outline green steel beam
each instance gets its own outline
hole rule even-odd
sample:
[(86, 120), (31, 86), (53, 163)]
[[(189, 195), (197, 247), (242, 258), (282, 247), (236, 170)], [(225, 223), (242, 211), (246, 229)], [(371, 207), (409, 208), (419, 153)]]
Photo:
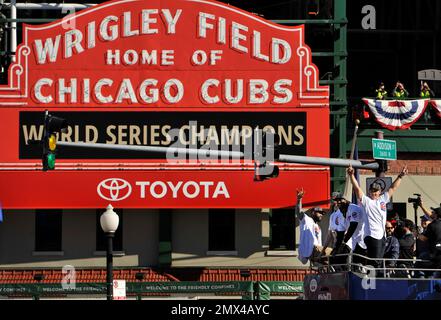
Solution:
[(344, 184), (346, 180), (346, 178), (344, 177), (331, 177), (331, 182), (334, 183)]
[[(336, 149), (330, 157), (346, 158), (347, 150), (347, 130), (346, 126), (347, 120), (347, 112), (342, 112), (344, 113), (331, 114), (331, 127), (333, 130), (333, 134), (331, 137), (331, 146), (336, 147)], [(333, 80), (328, 80), (320, 81), (320, 83), (328, 83), (333, 85), (334, 101), (339, 102), (347, 102), (347, 56), (335, 55), (334, 58), (334, 69), (335, 71)], [(334, 44), (333, 49), (334, 53), (343, 52), (347, 52), (347, 24), (334, 24)], [(345, 168), (333, 168), (332, 183), (333, 184), (332, 189), (343, 191), (344, 187)], [(346, 0), (334, 0), (334, 20), (338, 21), (342, 21), (346, 20)], [(340, 105), (345, 109), (347, 109), (347, 105)]]
[(346, 115), (347, 113), (347, 111), (345, 110), (334, 111), (336, 110), (330, 112), (331, 115), (341, 115), (339, 116), (343, 115)]
[[(319, 19), (315, 20), (295, 19), (287, 19), (283, 20), (269, 20), (278, 24), (324, 24), (343, 25), (347, 25), (348, 22), (347, 19)], [(15, 19), (5, 18), (0, 18), (0, 23), (8, 22), (29, 23), (46, 23), (61, 19), (59, 18), (19, 18)]]
[[(330, 101), (330, 106), (344, 106), (346, 110), (347, 102), (347, 100), (343, 100), (341, 101)], [(346, 112), (347, 114), (347, 111)]]
[(341, 85), (345, 85), (349, 82), (345, 79), (335, 79), (331, 80), (319, 80), (319, 84), (322, 85), (329, 85), (334, 84)]
[(60, 20), (60, 18), (17, 18), (19, 19), (0, 18), (0, 23), (10, 22), (27, 23), (45, 23), (52, 22), (58, 20)]
[(275, 20), (271, 20), (272, 22), (280, 24), (328, 24), (341, 25), (345, 25), (349, 22), (348, 21), (345, 16), (344, 18), (340, 19), (317, 19), (313, 20), (305, 19), (293, 19)]
[(345, 57), (348, 56), (348, 53), (346, 52), (313, 52), (312, 55), (314, 57), (328, 57), (341, 56)]

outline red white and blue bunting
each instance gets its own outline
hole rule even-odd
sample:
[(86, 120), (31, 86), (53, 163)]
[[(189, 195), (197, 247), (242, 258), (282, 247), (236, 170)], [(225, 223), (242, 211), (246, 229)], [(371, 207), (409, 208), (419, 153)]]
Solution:
[[(376, 121), (382, 126), (390, 130), (403, 129), (407, 129), (420, 118), (423, 114), (430, 99), (406, 100), (381, 100), (364, 98), (363, 101), (368, 106)], [(431, 100), (434, 101), (439, 101), (441, 106), (441, 100)]]
[(438, 117), (441, 118), (441, 100), (439, 99), (433, 99), (431, 100), (430, 101), (430, 102), (433, 108), (435, 108)]

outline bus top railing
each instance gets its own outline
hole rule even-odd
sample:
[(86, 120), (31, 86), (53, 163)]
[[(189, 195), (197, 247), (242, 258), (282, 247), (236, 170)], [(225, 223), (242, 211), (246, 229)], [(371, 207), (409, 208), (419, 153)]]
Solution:
[[(365, 276), (374, 278), (401, 278), (405, 277), (410, 278), (429, 278), (428, 274), (431, 274), (430, 278), (441, 278), (441, 268), (430, 268), (422, 267), (426, 264), (429, 265), (431, 260), (415, 259), (371, 258), (363, 255), (351, 252), (351, 253), (322, 256), (323, 263), (319, 263), (310, 261), (310, 268), (319, 272), (320, 273), (334, 273), (344, 271), (348, 271), (365, 274)], [(372, 262), (371, 264), (367, 263), (353, 263), (353, 257), (357, 257), (367, 262)], [(339, 258), (346, 258), (346, 263), (333, 263), (332, 259)], [(388, 262), (394, 264), (388, 265)], [(420, 266), (416, 265), (417, 262)]]

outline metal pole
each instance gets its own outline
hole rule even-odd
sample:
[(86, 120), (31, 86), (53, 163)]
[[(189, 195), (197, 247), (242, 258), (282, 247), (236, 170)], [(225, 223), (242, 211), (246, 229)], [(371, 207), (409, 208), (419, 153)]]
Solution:
[(107, 286), (107, 300), (113, 300), (113, 241), (114, 233), (108, 232), (110, 233), (106, 233), (107, 241), (107, 256), (106, 260), (107, 270), (106, 278)]
[[(375, 131), (375, 138), (378, 139), (384, 139), (384, 133), (381, 131)], [(381, 171), (379, 170), (377, 171), (376, 172), (376, 177), (385, 177), (385, 172), (381, 170)]]
[[(333, 87), (333, 102), (338, 102), (339, 106), (333, 106), (330, 111), (337, 111), (341, 112), (334, 115), (331, 120), (334, 132), (330, 142), (335, 144), (338, 150), (331, 155), (340, 158), (346, 158), (347, 146), (347, 114), (348, 110), (347, 95), (347, 56), (339, 55), (333, 55), (334, 69), (332, 81), (335, 81)], [(334, 31), (333, 34), (334, 38), (333, 49), (333, 53), (343, 52), (347, 52), (347, 24), (335, 24), (333, 27)], [(333, 190), (342, 190), (346, 181), (346, 171), (338, 168), (333, 169)], [(334, 0), (334, 14), (333, 19), (336, 20), (346, 21), (346, 0)]]
[(350, 164), (353, 168), (374, 170), (378, 169), (378, 162), (366, 162), (357, 160), (343, 159), (332, 158), (312, 157), (299, 156), (287, 155), (280, 155), (279, 160), (281, 162), (301, 163), (305, 164), (316, 165), (332, 166), (337, 167), (349, 167)]
[[(56, 145), (69, 147), (88, 148), (104, 149), (130, 151), (149, 152), (172, 154), (178, 153), (182, 155), (193, 155), (201, 157), (230, 157), (236, 159), (244, 159), (245, 157), (244, 152), (232, 151), (227, 151), (209, 150), (185, 148), (163, 147), (139, 146), (96, 143), (72, 142), (65, 142), (59, 141)], [(371, 162), (355, 160), (345, 159), (314, 157), (300, 156), (281, 154), (276, 162), (298, 163), (314, 165), (318, 165), (340, 167), (349, 167), (350, 164), (353, 168), (361, 169), (377, 170), (379, 166), (375, 161)]]
[(413, 203), (414, 213), (415, 228), (416, 230), (417, 236), (419, 235), (418, 218), (417, 219), (418, 214), (417, 213), (418, 209), (418, 205), (417, 203)]
[(360, 120), (356, 119), (355, 121), (355, 125), (353, 137), (352, 142), (351, 148), (350, 159), (353, 159), (354, 155), (355, 147), (357, 139), (357, 135), (359, 127), (358, 126), (360, 122)]
[[(10, 51), (12, 59), (12, 63), (16, 61), (15, 52), (16, 54), (17, 40), (17, 24), (14, 20), (14, 22), (11, 22), (11, 30), (10, 47)], [(17, 13), (16, 0), (12, 0), (11, 2), (11, 6), (10, 11), (11, 19), (17, 19)]]
[[(129, 151), (150, 152), (172, 154), (178, 153), (182, 155), (193, 155), (201, 157), (229, 157), (237, 159), (244, 159), (245, 157), (243, 152), (233, 151), (227, 151), (209, 150), (185, 148), (161, 147), (142, 146), (120, 145), (97, 143), (69, 142), (62, 142), (57, 142), (58, 146), (104, 149)], [(278, 162), (299, 163), (314, 165), (319, 165), (341, 167), (347, 167), (350, 165), (354, 168), (360, 169), (377, 170), (379, 166), (377, 162), (370, 162), (355, 160), (331, 158), (313, 157), (289, 155), (281, 154), (277, 160)]]
[[(58, 10), (66, 8), (83, 9), (84, 9), (97, 5), (92, 3), (84, 4), (79, 4), (71, 3), (73, 4), (63, 3), (19, 3), (17, 4), (16, 5), (17, 9), (22, 10)], [(15, 0), (11, 0), (11, 5), (17, 1)], [(5, 3), (5, 5), (10, 5), (7, 3)]]
[[(357, 139), (358, 127), (359, 121), (357, 118), (355, 121), (355, 126), (354, 131), (351, 148), (350, 157), (349, 159), (352, 160), (354, 157), (355, 148)], [(352, 185), (349, 178), (347, 172), (346, 174), (346, 178), (343, 195), (349, 199), (352, 197)]]
[(177, 153), (181, 155), (192, 155), (202, 157), (231, 157), (236, 159), (240, 159), (244, 158), (244, 153), (236, 151), (223, 151), (204, 149), (179, 148), (173, 147), (159, 147), (143, 146), (121, 145), (110, 144), (96, 143), (72, 142), (65, 142), (59, 141), (56, 145), (63, 146), (85, 148), (105, 149), (129, 151), (148, 152), (160, 153), (173, 155)]

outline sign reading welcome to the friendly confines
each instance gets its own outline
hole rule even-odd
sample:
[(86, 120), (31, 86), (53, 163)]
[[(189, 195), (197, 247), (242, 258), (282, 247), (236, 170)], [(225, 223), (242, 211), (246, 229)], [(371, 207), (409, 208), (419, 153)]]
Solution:
[(21, 105), (31, 107), (90, 107), (193, 108), (229, 107), (258, 109), (263, 107), (277, 109), (288, 107), (328, 106), (329, 89), (318, 85), (318, 69), (311, 63), (311, 51), (304, 42), (304, 26), (288, 27), (274, 24), (254, 15), (219, 2), (202, 0), (156, 0), (150, 1), (120, 0), (105, 3), (76, 13), (54, 23), (36, 26), (24, 25), (23, 42), (17, 49), (16, 63), (9, 68), (9, 85), (0, 87), (0, 105)]
[[(56, 171), (41, 172), (41, 146), (30, 145), (29, 140), (40, 140), (43, 132), (43, 110), (68, 119), (68, 131), (57, 136), (60, 141), (159, 146), (173, 146), (172, 129), (181, 147), (194, 146), (220, 150), (236, 150), (251, 142), (254, 128), (278, 132), (281, 138), (281, 152), (289, 154), (324, 157), (329, 156), (329, 88), (319, 85), (319, 72), (311, 60), (311, 50), (304, 42), (304, 26), (289, 27), (274, 24), (255, 15), (220, 2), (203, 0), (115, 0), (86, 9), (49, 24), (36, 26), (24, 25), (22, 42), (17, 48), (15, 61), (8, 70), (8, 84), (0, 87), (0, 115), (4, 140), (0, 138), (0, 199), (6, 209), (63, 208), (90, 208), (105, 207), (109, 202), (120, 208), (275, 208), (291, 206), (295, 200), (293, 190), (304, 187), (307, 191), (304, 204), (312, 206), (327, 202), (329, 191), (329, 168), (281, 164), (279, 177), (259, 183), (253, 181), (254, 167), (252, 163), (210, 163), (204, 159), (178, 166), (157, 155), (76, 150), (58, 147)], [(43, 185), (52, 186), (50, 198), (46, 196), (47, 189), (38, 187)]]

